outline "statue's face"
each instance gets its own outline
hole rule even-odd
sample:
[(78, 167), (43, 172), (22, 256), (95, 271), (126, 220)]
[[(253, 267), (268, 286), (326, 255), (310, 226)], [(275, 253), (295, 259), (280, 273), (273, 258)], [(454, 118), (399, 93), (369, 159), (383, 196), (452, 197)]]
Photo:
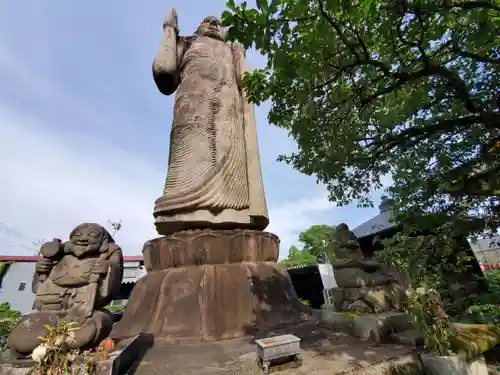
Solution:
[(215, 17), (210, 16), (205, 18), (201, 23), (198, 28), (196, 32), (197, 35), (211, 37), (218, 40), (225, 41), (225, 30), (221, 25), (219, 20)]
[(90, 224), (84, 225), (86, 224), (76, 227), (70, 239), (69, 247), (72, 252), (78, 257), (79, 257), (85, 254), (98, 253), (100, 250), (101, 245), (104, 238), (104, 231), (102, 227)]

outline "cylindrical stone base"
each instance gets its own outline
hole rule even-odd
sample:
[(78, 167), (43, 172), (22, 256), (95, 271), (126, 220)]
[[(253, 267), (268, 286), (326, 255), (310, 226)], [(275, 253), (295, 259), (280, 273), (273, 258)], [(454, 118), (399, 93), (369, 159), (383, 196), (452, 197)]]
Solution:
[(260, 330), (284, 323), (297, 323), (305, 319), (309, 310), (301, 304), (296, 295), (288, 273), (277, 262), (277, 237), (269, 233), (247, 230), (225, 231), (208, 230), (184, 232), (156, 239), (145, 244), (144, 253), (148, 274), (138, 281), (132, 292), (122, 318), (112, 331), (112, 338), (123, 338), (142, 333), (149, 333), (156, 337), (173, 338), (194, 338), (206, 341), (214, 341), (251, 335)]

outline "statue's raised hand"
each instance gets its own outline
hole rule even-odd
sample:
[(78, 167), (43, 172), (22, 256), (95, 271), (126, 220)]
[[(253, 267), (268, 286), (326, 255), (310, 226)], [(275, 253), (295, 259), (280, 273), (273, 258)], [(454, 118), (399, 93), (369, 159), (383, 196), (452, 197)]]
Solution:
[(177, 31), (178, 33), (179, 28), (178, 27), (178, 22), (177, 13), (175, 8), (170, 8), (165, 19), (163, 24), (163, 28), (170, 27)]

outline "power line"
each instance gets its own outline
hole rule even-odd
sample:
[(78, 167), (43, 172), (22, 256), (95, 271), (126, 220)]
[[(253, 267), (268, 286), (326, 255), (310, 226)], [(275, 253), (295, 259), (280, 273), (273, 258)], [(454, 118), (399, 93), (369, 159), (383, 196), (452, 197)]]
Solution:
[(29, 241), (36, 245), (38, 241), (32, 239), (22, 232), (15, 229), (0, 221), (0, 232), (17, 238)]
[[(21, 240), (28, 241), (37, 248), (45, 241), (42, 239), (35, 240), (20, 231), (15, 229), (8, 225), (0, 221), (0, 232), (7, 235)], [(11, 247), (20, 247), (25, 249), (33, 253), (39, 254), (36, 248), (20, 244), (15, 245), (11, 245)], [(8, 249), (3, 249), (6, 250)]]

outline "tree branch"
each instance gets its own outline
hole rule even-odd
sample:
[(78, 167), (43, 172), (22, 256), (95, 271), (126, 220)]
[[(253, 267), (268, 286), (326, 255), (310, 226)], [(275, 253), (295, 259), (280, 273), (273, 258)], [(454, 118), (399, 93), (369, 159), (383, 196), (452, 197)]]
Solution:
[(324, 7), (324, 4), (322, 0), (318, 0), (319, 4), (319, 8), (322, 15), (330, 25), (334, 28), (338, 35), (342, 40), (344, 44), (348, 47), (353, 55), (357, 61), (361, 60), (361, 59), (357, 53), (355, 46), (356, 48), (356, 46), (347, 39), (343, 33), (339, 25), (329, 16)]
[[(443, 120), (441, 120), (433, 124), (422, 127), (417, 127), (413, 126), (395, 134), (390, 135), (386, 137), (383, 136), (372, 142), (369, 147), (373, 148), (369, 159), (377, 158), (386, 153), (391, 151), (397, 147), (405, 147), (414, 146), (419, 142), (433, 135), (437, 135), (453, 131), (458, 133), (460, 129), (466, 128), (474, 124), (483, 123), (485, 120), (483, 115), (473, 115), (465, 117)], [(499, 120), (500, 118), (500, 114), (498, 114)]]
[(458, 48), (458, 46), (454, 46), (453, 48), (452, 46), (452, 51), (460, 56), (465, 58), (469, 58), (480, 62), (493, 64), (500, 65), (500, 58), (491, 58), (486, 56), (482, 56), (478, 54), (466, 51), (463, 51)]

